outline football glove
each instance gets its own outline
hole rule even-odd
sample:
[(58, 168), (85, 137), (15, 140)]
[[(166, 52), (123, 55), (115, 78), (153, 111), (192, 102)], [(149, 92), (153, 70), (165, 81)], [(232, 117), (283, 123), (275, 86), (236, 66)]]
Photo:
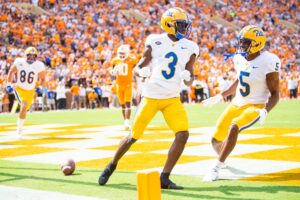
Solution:
[(150, 76), (151, 76), (151, 72), (150, 67), (144, 67), (138, 70), (138, 72), (139, 76), (142, 77), (146, 78)]
[(113, 66), (110, 70), (110, 74), (113, 76), (116, 76), (117, 74), (117, 69), (116, 68), (118, 67), (114, 67), (113, 69)]
[(266, 119), (268, 112), (265, 108), (261, 109), (256, 109), (256, 110), (259, 114), (259, 121), (260, 125), (263, 125)]
[(7, 94), (8, 93), (12, 93), (13, 92), (13, 88), (11, 84), (7, 84), (6, 89)]
[(180, 75), (181, 79), (185, 81), (190, 81), (191, 79), (191, 73), (187, 70), (185, 70), (181, 72)]
[(202, 100), (202, 105), (208, 107), (210, 107), (223, 101), (223, 96), (220, 94), (217, 95), (212, 97), (211, 97), (203, 101)]

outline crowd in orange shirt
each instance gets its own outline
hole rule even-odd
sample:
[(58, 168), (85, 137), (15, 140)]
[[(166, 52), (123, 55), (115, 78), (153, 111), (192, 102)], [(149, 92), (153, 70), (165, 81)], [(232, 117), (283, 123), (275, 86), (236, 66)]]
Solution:
[[(63, 81), (71, 88), (71, 80), (84, 80), (85, 86), (92, 87), (99, 85), (109, 85), (113, 83), (109, 70), (111, 66), (110, 62), (115, 55), (118, 47), (122, 44), (130, 44), (133, 53), (138, 59), (143, 51), (145, 37), (149, 34), (162, 32), (159, 25), (162, 13), (170, 7), (177, 6), (187, 10), (193, 22), (193, 30), (190, 37), (200, 45), (200, 55), (196, 63), (194, 72), (198, 79), (203, 81), (208, 85), (210, 94), (214, 95), (220, 91), (219, 82), (220, 78), (226, 75), (228, 79), (233, 79), (235, 75), (231, 61), (224, 62), (223, 54), (235, 51), (235, 38), (240, 28), (249, 24), (260, 25), (266, 32), (268, 40), (265, 49), (277, 54), (282, 62), (281, 84), (282, 98), (286, 98), (288, 94), (288, 80), (293, 76), (300, 84), (299, 61), (300, 38), (298, 33), (282, 24), (280, 20), (286, 20), (294, 24), (299, 24), (299, 17), (297, 18), (296, 12), (300, 4), (298, 0), (282, 1), (257, 0), (253, 1), (239, 0), (224, 0), (222, 4), (207, 5), (204, 1), (198, 1), (192, 0), (175, 2), (171, 1), (140, 0), (132, 1), (121, 0), (117, 1), (91, 0), (40, 0), (38, 5), (51, 14), (38, 16), (24, 14), (10, 3), (0, 3), (0, 48), (0, 80), (5, 80), (10, 65), (16, 57), (21, 55), (22, 51), (29, 45), (35, 46), (39, 51), (39, 58), (48, 65), (47, 87), (54, 90), (59, 81)], [(146, 21), (124, 16), (122, 11), (131, 11), (145, 17)], [(231, 23), (230, 26), (224, 26), (215, 22), (215, 16)], [(30, 1), (17, 1), (21, 3)]]

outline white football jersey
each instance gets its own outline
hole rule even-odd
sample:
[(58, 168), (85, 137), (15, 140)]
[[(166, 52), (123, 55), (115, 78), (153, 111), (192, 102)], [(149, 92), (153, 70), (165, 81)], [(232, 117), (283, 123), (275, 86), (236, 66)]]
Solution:
[(256, 58), (254, 60), (248, 61), (249, 65), (248, 66), (244, 65), (237, 69), (236, 68), (239, 81), (236, 91), (236, 95), (232, 103), (238, 106), (242, 106), (248, 104), (265, 104), (269, 97), (270, 93), (267, 86), (266, 79), (266, 75), (269, 73), (276, 72), (280, 73), (281, 63), (278, 57), (274, 54), (267, 51), (264, 51)]
[(17, 67), (17, 86), (25, 90), (32, 90), (35, 88), (36, 82), (38, 78), (38, 74), (44, 70), (45, 70), (45, 67), (43, 62), (39, 61), (35, 61), (34, 63), (30, 64), (27, 63), (26, 58), (16, 58), (13, 64), (14, 65)]
[(176, 97), (180, 97), (180, 84), (181, 82), (180, 73), (185, 70), (186, 65), (190, 58), (193, 53), (197, 57), (199, 53), (199, 48), (195, 42), (189, 40), (184, 38), (180, 40), (175, 42), (170, 39), (167, 34), (152, 34), (147, 37), (145, 44), (145, 46), (151, 46), (152, 50), (152, 60), (150, 64), (151, 71), (151, 75), (149, 79), (145, 82), (143, 88), (142, 95), (146, 97), (158, 99), (163, 99)]

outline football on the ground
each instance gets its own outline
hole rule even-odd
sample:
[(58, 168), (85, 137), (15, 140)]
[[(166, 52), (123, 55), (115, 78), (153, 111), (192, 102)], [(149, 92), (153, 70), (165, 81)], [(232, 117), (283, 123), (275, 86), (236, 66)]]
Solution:
[(66, 176), (69, 175), (73, 174), (73, 173), (75, 170), (75, 163), (73, 159), (68, 159), (63, 163), (61, 165), (61, 170)]

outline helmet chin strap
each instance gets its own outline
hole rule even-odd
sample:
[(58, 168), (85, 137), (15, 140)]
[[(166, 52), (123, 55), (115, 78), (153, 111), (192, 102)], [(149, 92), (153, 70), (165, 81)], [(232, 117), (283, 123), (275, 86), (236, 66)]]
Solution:
[(180, 40), (181, 39), (185, 37), (185, 35), (181, 33), (177, 32), (175, 35), (176, 38)]

